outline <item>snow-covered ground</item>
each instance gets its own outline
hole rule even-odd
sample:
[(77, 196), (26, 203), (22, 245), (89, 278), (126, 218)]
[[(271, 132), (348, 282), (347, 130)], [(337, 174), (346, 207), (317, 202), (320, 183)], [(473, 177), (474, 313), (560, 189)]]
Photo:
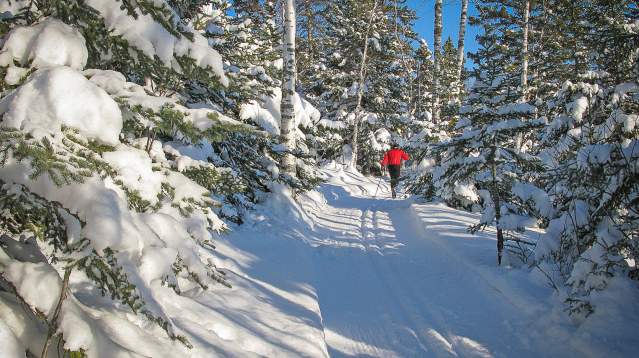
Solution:
[[(494, 232), (470, 234), (465, 229), (479, 220), (478, 215), (455, 210), (438, 203), (422, 203), (414, 199), (389, 199), (389, 184), (336, 168), (326, 168), (327, 181), (317, 189), (294, 198), (285, 186), (274, 186), (272, 197), (251, 214), (247, 221), (216, 241), (216, 265), (225, 269), (232, 289), (217, 285), (205, 291), (194, 289), (178, 295), (157, 295), (158, 304), (172, 320), (173, 327), (193, 345), (192, 350), (167, 338), (154, 325), (123, 316), (124, 311), (114, 310), (111, 316), (85, 306), (101, 329), (89, 334), (98, 343), (88, 356), (95, 357), (417, 357), (634, 357), (639, 349), (637, 309), (624, 297), (627, 316), (619, 316), (612, 309), (599, 310), (579, 326), (570, 321), (560, 301), (541, 273), (513, 267), (496, 265)], [(19, 343), (37, 350), (42, 344), (29, 338), (39, 336), (27, 328), (34, 326), (19, 322), (28, 318), (11, 314), (12, 300), (2, 300), (0, 311), (0, 357), (13, 357), (10, 352), (24, 352)]]
[(390, 200), (387, 182), (381, 182), (378, 195), (374, 197), (378, 182), (335, 168), (325, 170), (329, 180), (316, 191), (301, 195), (294, 202), (285, 188), (276, 188), (274, 197), (257, 211), (250, 220), (217, 243), (221, 266), (226, 268), (233, 289), (218, 288), (201, 296), (175, 303), (175, 313), (182, 317), (176, 324), (192, 338), (194, 356), (211, 356), (213, 352), (225, 356), (281, 356), (342, 357), (355, 356), (378, 357), (509, 357), (632, 356), (639, 347), (636, 322), (613, 322), (614, 317), (594, 318), (595, 323), (580, 327), (571, 323), (541, 275), (517, 268), (496, 266), (494, 233), (489, 232), (472, 235), (466, 232), (467, 225), (478, 222), (478, 216), (452, 209), (440, 204), (420, 203), (412, 199)]

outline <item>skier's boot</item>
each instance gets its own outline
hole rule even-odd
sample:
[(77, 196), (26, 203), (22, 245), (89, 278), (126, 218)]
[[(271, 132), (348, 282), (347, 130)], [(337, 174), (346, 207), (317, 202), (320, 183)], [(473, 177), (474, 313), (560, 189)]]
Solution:
[(396, 198), (396, 194), (395, 189), (394, 187), (391, 187), (392, 197), (394, 199)]

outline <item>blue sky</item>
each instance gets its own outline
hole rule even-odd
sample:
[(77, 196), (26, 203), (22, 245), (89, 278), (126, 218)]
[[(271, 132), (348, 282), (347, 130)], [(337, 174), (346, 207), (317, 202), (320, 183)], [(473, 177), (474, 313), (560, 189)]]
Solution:
[[(406, 5), (415, 10), (419, 18), (416, 22), (415, 29), (418, 34), (427, 41), (431, 49), (433, 48), (434, 7), (434, 0), (408, 0)], [(442, 43), (450, 36), (456, 45), (457, 43), (459, 28), (458, 29), (461, 4), (461, 0), (443, 0), (443, 26)], [(479, 32), (481, 28), (468, 25), (466, 30), (465, 43), (465, 52), (474, 52), (478, 46), (474, 38)], [(469, 1), (468, 15), (476, 15), (477, 11), (474, 5), (474, 1)], [(472, 67), (472, 62), (467, 59), (465, 63), (467, 68)]]

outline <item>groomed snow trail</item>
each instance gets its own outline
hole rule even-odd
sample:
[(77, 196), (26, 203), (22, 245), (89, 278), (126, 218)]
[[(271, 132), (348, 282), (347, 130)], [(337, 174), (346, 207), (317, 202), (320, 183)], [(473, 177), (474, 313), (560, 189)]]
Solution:
[[(327, 170), (328, 179), (318, 190), (302, 194), (294, 201), (285, 187), (275, 187), (273, 198), (253, 214), (249, 221), (218, 242), (219, 266), (227, 269), (233, 289), (217, 289), (215, 293), (196, 298), (201, 308), (179, 304), (175, 309), (194, 310), (194, 314), (185, 316), (180, 326), (201, 338), (199, 346), (201, 357), (212, 351), (222, 356), (333, 357), (520, 357), (601, 356), (611, 350), (605, 345), (591, 345), (592, 335), (577, 335), (548, 300), (553, 293), (544, 280), (521, 269), (496, 266), (494, 232), (470, 234), (465, 229), (478, 221), (478, 216), (452, 209), (440, 204), (420, 203), (412, 199), (394, 200), (389, 198), (388, 183), (381, 181), (378, 196), (373, 197), (379, 181), (337, 169)], [(216, 315), (206, 314), (209, 309)]]
[[(467, 226), (476, 221), (478, 217), (435, 204), (416, 204), (409, 200), (395, 200), (388, 198), (390, 189), (382, 182), (377, 199), (373, 197), (375, 182), (366, 183), (350, 173), (338, 173), (339, 180), (356, 185), (325, 184), (321, 190), (328, 202), (321, 211), (307, 207), (307, 212), (316, 213), (315, 222), (316, 245), (315, 260), (318, 269), (316, 286), (328, 349), (331, 356), (412, 357), (487, 357), (540, 356), (537, 333), (530, 330), (536, 314), (543, 309), (534, 303), (530, 293), (494, 276), (499, 273), (508, 276), (507, 269), (495, 267), (495, 244), (490, 234), (471, 235), (466, 232)], [(560, 352), (545, 352), (552, 355)]]

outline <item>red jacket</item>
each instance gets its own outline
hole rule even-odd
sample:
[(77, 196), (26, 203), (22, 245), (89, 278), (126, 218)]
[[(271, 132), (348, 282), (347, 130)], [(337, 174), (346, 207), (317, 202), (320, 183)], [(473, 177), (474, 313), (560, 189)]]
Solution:
[(389, 150), (384, 156), (383, 160), (381, 162), (382, 166), (393, 165), (401, 165), (401, 160), (409, 160), (409, 155), (402, 150), (396, 148), (392, 148), (394, 149)]

